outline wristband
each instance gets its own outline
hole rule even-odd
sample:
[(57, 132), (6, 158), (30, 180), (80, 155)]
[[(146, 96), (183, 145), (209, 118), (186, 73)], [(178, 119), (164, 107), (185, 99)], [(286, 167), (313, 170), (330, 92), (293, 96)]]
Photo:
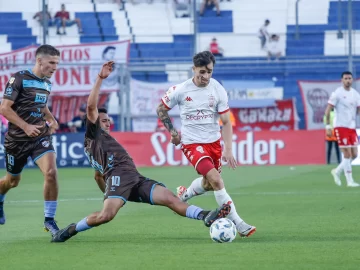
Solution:
[(326, 124), (326, 130), (333, 129), (330, 127), (332, 126), (328, 124), (327, 126)]
[(97, 75), (102, 79), (106, 79), (106, 77), (104, 77), (99, 74)]

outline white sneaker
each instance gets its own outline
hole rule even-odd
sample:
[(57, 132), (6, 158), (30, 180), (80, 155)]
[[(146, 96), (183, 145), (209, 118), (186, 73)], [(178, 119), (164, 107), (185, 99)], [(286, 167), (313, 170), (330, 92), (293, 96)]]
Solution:
[(340, 176), (336, 173), (336, 169), (332, 169), (331, 172), (332, 175), (334, 179), (334, 181), (337, 186), (341, 186), (342, 183), (341, 182)]
[(347, 183), (347, 187), (359, 187), (360, 185), (360, 184), (353, 181), (354, 182)]
[(189, 199), (187, 197), (189, 196), (186, 194), (187, 188), (184, 186), (180, 186), (178, 187), (177, 188), (177, 194), (178, 198), (184, 202), (185, 202)]
[(241, 238), (242, 237), (248, 237), (255, 233), (256, 231), (256, 227), (253, 226), (248, 224), (243, 221), (237, 227), (238, 232)]

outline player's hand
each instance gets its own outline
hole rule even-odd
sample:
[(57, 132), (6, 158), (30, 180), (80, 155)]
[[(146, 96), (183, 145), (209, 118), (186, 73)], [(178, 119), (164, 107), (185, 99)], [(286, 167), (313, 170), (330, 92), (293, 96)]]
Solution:
[(33, 125), (27, 124), (24, 130), (25, 133), (30, 137), (36, 137), (41, 134), (40, 129), (44, 126), (38, 125)]
[(229, 167), (233, 169), (235, 169), (237, 167), (237, 163), (232, 153), (232, 152), (231, 148), (230, 150), (225, 149), (223, 153), (222, 160), (223, 158), (223, 161), (227, 162)]
[(50, 134), (54, 134), (59, 127), (59, 125), (57, 121), (55, 120), (56, 121), (49, 122), (48, 127), (49, 125), (49, 128)]
[(326, 131), (326, 135), (329, 137), (332, 137), (332, 129), (327, 129)]
[(171, 139), (171, 143), (172, 143), (176, 146), (180, 144), (181, 142), (181, 138), (180, 134), (175, 135), (177, 136), (172, 136)]
[(100, 78), (104, 79), (108, 77), (113, 70), (113, 66), (115, 62), (113, 61), (109, 61), (105, 63), (104, 63), (100, 72), (99, 73)]

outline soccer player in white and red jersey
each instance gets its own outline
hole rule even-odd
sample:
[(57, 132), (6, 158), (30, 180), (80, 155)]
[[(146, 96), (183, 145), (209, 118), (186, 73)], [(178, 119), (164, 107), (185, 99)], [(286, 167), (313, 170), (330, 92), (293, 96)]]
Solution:
[(325, 112), (326, 120), (326, 131), (329, 136), (332, 132), (330, 124), (330, 112), (332, 108), (335, 108), (334, 128), (334, 132), (343, 155), (342, 161), (337, 168), (331, 171), (336, 185), (341, 186), (341, 182), (340, 175), (342, 171), (344, 171), (348, 187), (359, 187), (360, 185), (353, 180), (352, 173), (351, 161), (357, 157), (358, 153), (357, 149), (358, 145), (358, 137), (356, 131), (356, 115), (360, 110), (360, 94), (355, 89), (351, 87), (353, 80), (352, 73), (348, 71), (344, 71), (341, 76), (343, 86), (336, 89), (331, 95)]
[[(178, 187), (178, 197), (184, 201), (186, 201), (195, 196), (203, 194), (207, 191), (214, 190), (215, 198), (219, 206), (225, 203), (231, 204), (231, 210), (227, 218), (231, 219), (235, 224), (240, 236), (247, 237), (255, 232), (256, 228), (244, 222), (237, 213), (233, 202), (226, 190), (221, 175), (221, 158), (228, 163), (231, 168), (235, 169), (236, 165), (236, 161), (232, 154), (232, 125), (230, 120), (230, 116), (227, 93), (220, 83), (211, 78), (214, 69), (215, 59), (212, 53), (208, 51), (204, 51), (195, 55), (193, 59), (193, 67), (194, 77), (182, 83), (170, 88), (163, 97), (160, 104), (157, 109), (157, 114), (164, 125), (171, 135), (173, 144), (177, 145), (182, 144), (181, 148), (184, 154), (197, 171), (202, 176), (194, 180), (189, 188), (183, 187)], [(177, 105), (179, 105), (182, 125), (181, 136), (174, 127), (167, 112)], [(225, 145), (223, 156), (220, 141), (221, 133), (220, 135), (219, 117), (223, 123), (222, 134)]]

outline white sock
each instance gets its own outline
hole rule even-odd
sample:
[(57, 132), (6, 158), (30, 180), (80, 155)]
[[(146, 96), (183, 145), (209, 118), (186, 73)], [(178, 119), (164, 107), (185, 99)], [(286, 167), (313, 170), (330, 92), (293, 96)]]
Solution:
[(184, 199), (185, 197), (187, 201), (188, 200), (195, 196), (197, 196), (205, 193), (206, 192), (202, 185), (202, 181), (203, 177), (198, 177), (200, 178), (196, 178), (187, 189), (184, 195)]
[(228, 193), (227, 193), (225, 188), (222, 189), (217, 191), (214, 191), (215, 198), (219, 206), (221, 206), (224, 204), (229, 204), (231, 205), (231, 209), (230, 214), (226, 217), (229, 219), (233, 221), (237, 228), (239, 228), (240, 225), (243, 221), (239, 215), (237, 214), (235, 206), (231, 198)]
[(335, 170), (336, 174), (340, 175), (344, 169), (346, 161), (345, 160), (347, 159), (343, 158), (341, 162), (336, 168)]
[(354, 182), (354, 181), (352, 177), (352, 172), (351, 159), (345, 159), (344, 157), (343, 161), (344, 159), (344, 171), (347, 182), (348, 183), (350, 183)]

